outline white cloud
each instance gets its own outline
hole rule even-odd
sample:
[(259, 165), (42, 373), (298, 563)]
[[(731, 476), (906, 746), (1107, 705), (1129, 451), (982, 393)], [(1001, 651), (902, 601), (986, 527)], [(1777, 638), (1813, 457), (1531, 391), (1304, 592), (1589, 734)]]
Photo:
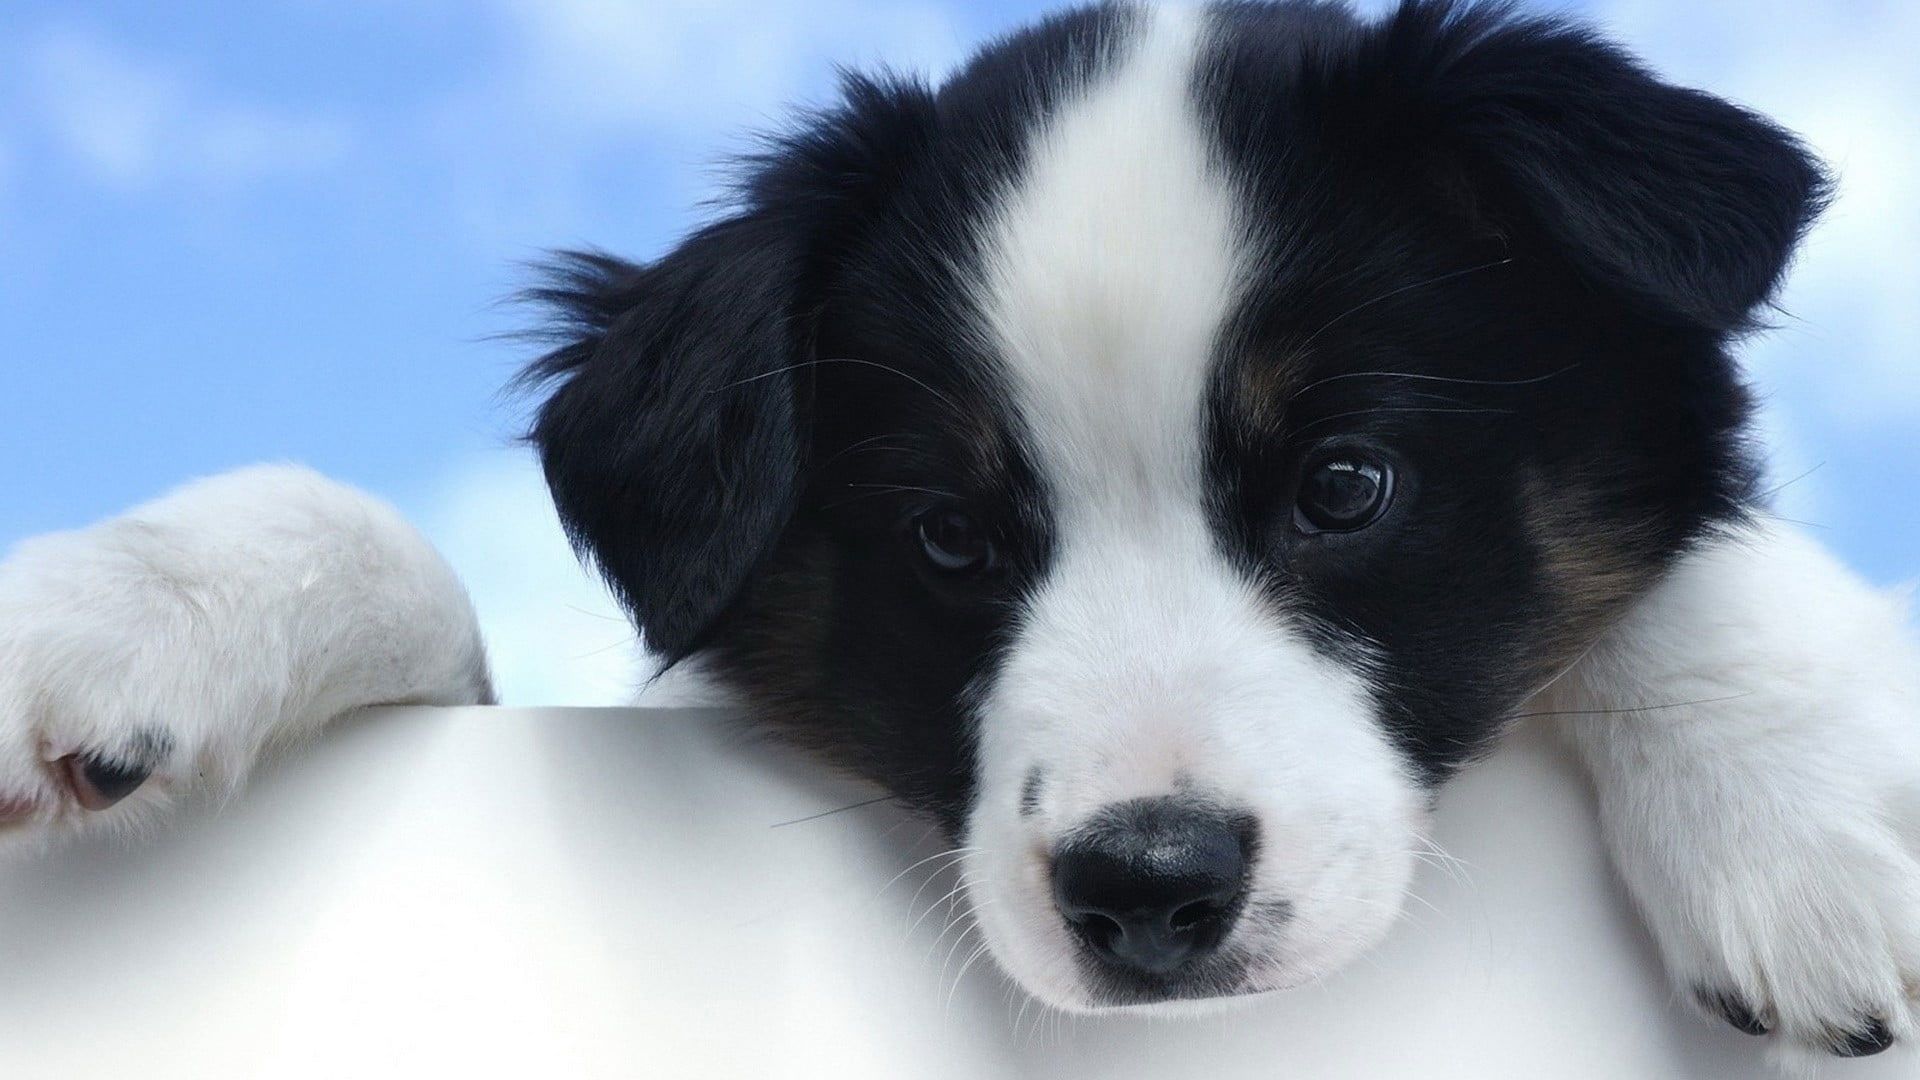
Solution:
[[(793, 106), (830, 99), (835, 64), (938, 73), (956, 64), (973, 42), (961, 28), (961, 5), (931, 0), (490, 0), (453, 11), (488, 13), (499, 49), (464, 83), (416, 106), (408, 144), (435, 161), (439, 198), (465, 240), (480, 251), (525, 253), (557, 244), (589, 242), (639, 254), (683, 231), (716, 193), (714, 162), (747, 145), (747, 137), (786, 121)], [(614, 220), (607, 211), (636, 189), (648, 193), (644, 207)], [(610, 180), (609, 162), (616, 161), (620, 180)]]
[(560, 528), (538, 468), (527, 452), (503, 450), (461, 462), (451, 470), (431, 504), (414, 512), (417, 522), (465, 581), (480, 617), (501, 701), (518, 705), (613, 705), (629, 703), (645, 673), (632, 629), (600, 583), (577, 563)]
[(341, 161), (353, 145), (348, 125), (329, 116), (290, 112), (221, 96), (172, 65), (126, 51), (92, 30), (68, 26), (49, 28), (26, 44), (23, 65), (30, 100), (39, 123), (76, 164), (102, 184), (123, 189), (144, 188), (175, 179), (222, 186), (243, 184), (274, 175), (313, 170)]
[(715, 127), (772, 115), (794, 97), (821, 83), (831, 63), (883, 62), (904, 69), (942, 70), (961, 54), (962, 40), (947, 4), (890, 0), (668, 0), (643, 4), (612, 0), (496, 0), (497, 8), (525, 51), (522, 87), (547, 121), (588, 125), (642, 126), (656, 130), (710, 132)]

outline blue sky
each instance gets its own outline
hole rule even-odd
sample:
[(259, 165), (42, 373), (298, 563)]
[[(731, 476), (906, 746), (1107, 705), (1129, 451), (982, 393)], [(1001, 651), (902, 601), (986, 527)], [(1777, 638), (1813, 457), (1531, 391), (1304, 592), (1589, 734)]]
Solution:
[[(1055, 5), (957, 0), (286, 0), (87, 3), (10, 0), (0, 8), (0, 549), (29, 534), (81, 525), (191, 477), (259, 460), (300, 460), (392, 499), (439, 541), (474, 589), (511, 702), (618, 701), (632, 673), (626, 632), (562, 546), (534, 475), (509, 443), (520, 410), (499, 392), (525, 352), (492, 336), (520, 325), (497, 301), (525, 281), (524, 264), (548, 247), (591, 243), (638, 257), (658, 252), (691, 224), (714, 189), (714, 161), (792, 101), (820, 100), (835, 62), (945, 69), (974, 41)], [(1594, 0), (1562, 5), (1609, 26), (1664, 71), (1766, 110), (1801, 131), (1840, 169), (1842, 200), (1811, 241), (1784, 301), (1792, 318), (1745, 350), (1769, 404), (1766, 423), (1781, 481), (1781, 506), (1876, 580), (1894, 584), (1920, 571), (1920, 140), (1910, 134), (1920, 106), (1920, 4)]]

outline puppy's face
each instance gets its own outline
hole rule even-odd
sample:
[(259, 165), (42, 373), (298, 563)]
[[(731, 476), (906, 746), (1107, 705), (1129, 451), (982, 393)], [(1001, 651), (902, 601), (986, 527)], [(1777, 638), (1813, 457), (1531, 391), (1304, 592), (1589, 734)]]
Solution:
[(967, 848), (966, 887), (996, 957), (1026, 987), (1060, 1007), (1140, 1006), (1289, 987), (1328, 971), (1379, 937), (1400, 907), (1434, 786), (1488, 745), (1518, 704), (1563, 668), (1695, 535), (1738, 513), (1750, 487), (1739, 439), (1745, 401), (1721, 347), (1769, 290), (1818, 197), (1818, 175), (1787, 136), (1717, 100), (1657, 84), (1614, 51), (1560, 27), (1416, 5), (1379, 27), (1318, 7), (1241, 5), (1202, 12), (1084, 10), (992, 47), (941, 90), (866, 82), (751, 168), (741, 210), (650, 267), (575, 259), (549, 293), (570, 320), (537, 375), (561, 380), (535, 431), (562, 516), (669, 659), (700, 653), (777, 727), (931, 813)]

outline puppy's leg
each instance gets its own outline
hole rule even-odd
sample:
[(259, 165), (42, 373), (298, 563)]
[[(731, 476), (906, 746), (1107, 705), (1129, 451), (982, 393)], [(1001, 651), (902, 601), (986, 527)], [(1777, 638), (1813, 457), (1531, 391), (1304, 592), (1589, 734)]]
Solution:
[(347, 710), (377, 703), (468, 704), (490, 699), (482, 643), (465, 590), (430, 545), (389, 507), (304, 469), (280, 466), (248, 469), (200, 482), (90, 529), (28, 540), (0, 563), (0, 849), (36, 845), (75, 829), (132, 823), (193, 785), (237, 785), (265, 745), (304, 737)]
[(1571, 672), (1546, 694), (1543, 709), (1570, 711), (1564, 722), (1596, 783), (1603, 826), (1616, 866), (1649, 924), (1680, 994), (1699, 1007), (1754, 1034), (1772, 1033), (1788, 1060), (1812, 1051), (1858, 1057), (1914, 1037), (1920, 1009), (1920, 718), (1920, 675), (1899, 606), (1874, 592), (1806, 539), (1770, 526), (1735, 532), (1694, 552)]

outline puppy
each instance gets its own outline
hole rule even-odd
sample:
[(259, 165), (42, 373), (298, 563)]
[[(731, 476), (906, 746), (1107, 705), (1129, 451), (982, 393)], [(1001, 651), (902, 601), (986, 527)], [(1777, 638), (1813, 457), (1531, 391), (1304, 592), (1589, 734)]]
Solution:
[[(1401, 908), (1436, 789), (1525, 714), (1560, 717), (1595, 783), (1612, 855), (1687, 1001), (1790, 1050), (1869, 1055), (1913, 1034), (1920, 1015), (1920, 699), (1901, 612), (1765, 512), (1733, 343), (1754, 327), (1826, 191), (1820, 168), (1787, 132), (1716, 97), (1668, 85), (1588, 30), (1495, 7), (1414, 0), (1377, 23), (1313, 2), (1082, 8), (990, 45), (938, 89), (904, 78), (848, 78), (843, 98), (744, 163), (734, 208), (650, 265), (589, 253), (562, 258), (538, 297), (556, 313), (554, 346), (527, 375), (546, 394), (531, 432), (562, 520), (667, 665), (696, 658), (771, 727), (928, 814), (966, 851), (964, 881), (995, 958), (1029, 992), (1065, 1010), (1154, 1009), (1297, 986), (1341, 966), (1384, 934)], [(306, 472), (266, 468), (210, 481), (88, 532), (29, 542), (0, 571), (0, 806), (20, 840), (149, 811), (201, 774), (237, 779), (262, 746), (367, 702), (487, 700), (485, 666), (466, 597), (427, 545), (390, 511)]]

